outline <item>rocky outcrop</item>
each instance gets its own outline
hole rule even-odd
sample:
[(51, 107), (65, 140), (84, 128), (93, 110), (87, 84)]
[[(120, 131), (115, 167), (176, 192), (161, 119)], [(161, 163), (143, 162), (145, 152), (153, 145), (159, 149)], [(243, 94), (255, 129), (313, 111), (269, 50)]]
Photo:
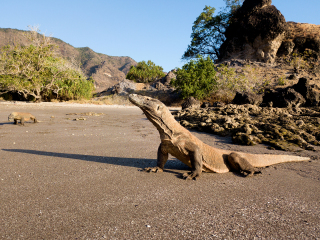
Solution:
[(245, 104), (260, 105), (262, 103), (263, 99), (263, 95), (261, 94), (255, 94), (251, 92), (245, 92), (243, 93), (237, 92), (232, 102), (232, 103), (240, 105)]
[(231, 59), (244, 59), (272, 63), (278, 58), (287, 57), (292, 53), (296, 53), (303, 56), (308, 51), (307, 57), (318, 60), (320, 56), (320, 25), (309, 24), (305, 23), (286, 22), (284, 17), (281, 13), (275, 6), (271, 5), (271, 0), (245, 0), (243, 4), (233, 15), (231, 19), (231, 23), (225, 31), (226, 40), (219, 49), (219, 62)]
[[(120, 95), (124, 96), (129, 94), (137, 90), (140, 86), (141, 84), (136, 83), (130, 80), (125, 79), (123, 80), (109, 88), (105, 91), (98, 93), (97, 96), (98, 97), (114, 94)], [(138, 84), (139, 86), (137, 86)]]
[(184, 109), (191, 108), (189, 109), (196, 108), (200, 108), (201, 103), (193, 97), (190, 97), (186, 99), (181, 105), (182, 109)]
[(236, 11), (231, 19), (231, 23), (225, 32), (226, 40), (222, 45), (220, 49), (220, 54), (219, 61), (233, 58), (237, 59), (249, 59), (255, 61), (274, 62), (276, 57), (277, 52), (285, 36), (287, 27), (285, 19), (279, 10), (275, 6), (271, 5), (271, 0), (245, 0), (242, 6)]
[(246, 104), (251, 104), (259, 106), (266, 106), (283, 108), (288, 107), (301, 107), (299, 106), (309, 107), (320, 106), (320, 88), (314, 84), (310, 84), (309, 80), (305, 78), (300, 78), (297, 84), (286, 88), (272, 89), (265, 89), (263, 94), (255, 94), (246, 92), (242, 93), (237, 93), (235, 97), (231, 103), (239, 105)]
[(309, 83), (308, 79), (304, 78), (300, 78), (298, 83), (294, 85), (293, 86), (292, 88), (296, 91), (300, 93), (305, 99), (306, 101), (305, 106), (320, 106), (320, 89), (317, 85)]
[(176, 112), (174, 116), (184, 127), (223, 136), (231, 136), (234, 143), (245, 145), (253, 145), (261, 143), (267, 144), (271, 148), (290, 151), (300, 149), (314, 150), (316, 146), (320, 146), (320, 108), (298, 108), (294, 107), (290, 108), (259, 107), (251, 104), (239, 105), (229, 104), (224, 106), (204, 108), (189, 108)]
[(308, 56), (318, 60), (320, 55), (320, 25), (310, 24), (305, 23), (287, 22), (287, 30), (285, 34), (285, 38), (280, 47), (277, 54), (280, 57), (287, 56), (293, 52), (301, 54), (305, 54), (306, 51), (308, 51)]
[(175, 70), (172, 70), (164, 77), (153, 82), (154, 83), (149, 84), (156, 89), (162, 91), (170, 90), (174, 90), (174, 89), (170, 84), (173, 79), (176, 79), (176, 75)]

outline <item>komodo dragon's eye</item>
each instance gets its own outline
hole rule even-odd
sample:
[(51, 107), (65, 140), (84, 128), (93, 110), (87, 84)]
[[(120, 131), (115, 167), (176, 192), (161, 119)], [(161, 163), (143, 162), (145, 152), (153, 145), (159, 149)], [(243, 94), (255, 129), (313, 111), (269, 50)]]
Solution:
[(157, 112), (160, 108), (160, 107), (158, 104), (157, 108)]

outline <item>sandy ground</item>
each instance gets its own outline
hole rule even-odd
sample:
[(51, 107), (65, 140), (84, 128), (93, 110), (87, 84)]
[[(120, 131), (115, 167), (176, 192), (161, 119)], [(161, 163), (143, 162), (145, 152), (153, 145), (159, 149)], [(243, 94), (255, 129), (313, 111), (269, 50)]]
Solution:
[[(0, 239), (320, 239), (320, 168), (319, 147), (316, 152), (304, 151), (295, 154), (313, 158), (308, 162), (278, 164), (264, 169), (261, 174), (248, 179), (232, 173), (218, 174), (204, 173), (198, 181), (186, 181), (179, 178), (179, 174), (188, 171), (188, 167), (171, 157), (167, 163), (165, 172), (156, 174), (140, 171), (144, 167), (155, 166), (157, 148), (160, 142), (158, 132), (137, 107), (103, 106), (72, 104), (24, 104), (0, 102)], [(221, 148), (258, 153), (289, 153), (269, 150), (263, 145), (251, 147), (232, 145), (229, 138), (222, 138), (207, 134), (193, 132), (195, 135), (208, 144)], [(23, 127), (7, 122), (7, 117), (13, 111), (21, 111), (33, 113), (41, 122), (36, 124), (28, 123)], [(72, 121), (80, 115), (65, 115), (69, 113), (82, 113), (84, 112), (105, 113), (100, 116), (83, 116), (87, 120)]]

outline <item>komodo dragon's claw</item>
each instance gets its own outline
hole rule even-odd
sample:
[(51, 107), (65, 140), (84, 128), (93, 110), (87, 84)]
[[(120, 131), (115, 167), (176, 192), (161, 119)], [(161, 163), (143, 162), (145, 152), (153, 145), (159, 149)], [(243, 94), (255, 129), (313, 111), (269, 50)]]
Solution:
[(147, 172), (152, 172), (156, 173), (159, 172), (163, 172), (163, 169), (162, 169), (158, 167), (149, 167), (142, 169)]
[(200, 176), (199, 175), (191, 172), (189, 173), (185, 173), (180, 176), (185, 180), (198, 180), (196, 179)]

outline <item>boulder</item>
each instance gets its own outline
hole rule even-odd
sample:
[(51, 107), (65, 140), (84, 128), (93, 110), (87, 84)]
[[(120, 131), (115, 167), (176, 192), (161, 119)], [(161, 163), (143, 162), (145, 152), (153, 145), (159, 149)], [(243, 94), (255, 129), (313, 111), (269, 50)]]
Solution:
[(232, 102), (234, 104), (240, 105), (244, 104), (248, 104), (273, 107), (281, 108), (292, 107), (298, 107), (303, 106), (305, 107), (320, 106), (320, 88), (314, 84), (310, 84), (309, 80), (305, 78), (300, 78), (297, 84), (286, 88), (274, 89), (265, 89), (264, 94), (257, 94), (245, 92), (243, 93), (237, 92)]
[(158, 90), (171, 90), (175, 89), (171, 86), (171, 80), (176, 78), (175, 70), (172, 70), (164, 77), (156, 80), (152, 83), (150, 85)]
[(265, 92), (263, 98), (262, 106), (270, 106), (279, 108), (292, 107), (299, 107), (299, 106), (304, 104), (305, 103), (305, 99), (302, 95), (291, 88), (286, 88), (282, 89), (269, 89), (265, 90)]
[(232, 102), (234, 104), (240, 105), (245, 104), (259, 105), (261, 104), (263, 99), (263, 95), (261, 94), (256, 94), (248, 92), (242, 92), (244, 93), (237, 92)]
[(182, 106), (182, 109), (191, 108), (200, 108), (200, 102), (193, 97), (188, 97), (190, 98), (186, 99), (187, 100), (183, 102), (181, 106)]
[(133, 92), (136, 88), (136, 86), (134, 82), (133, 81), (124, 79), (120, 82), (116, 84), (107, 91), (109, 91), (113, 94), (126, 95)]
[(320, 104), (320, 88), (316, 85), (312, 84), (311, 85), (309, 80), (305, 78), (300, 78), (297, 84), (293, 85), (292, 88), (296, 91), (300, 93), (305, 99), (306, 101), (305, 106), (310, 106), (308, 107), (315, 106), (319, 106)]
[(203, 102), (200, 107), (202, 108), (206, 108), (214, 106), (209, 102)]
[(176, 79), (176, 75), (175, 70), (170, 71), (164, 78), (163, 77), (162, 83), (167, 86), (171, 86), (170, 85), (172, 79)]

